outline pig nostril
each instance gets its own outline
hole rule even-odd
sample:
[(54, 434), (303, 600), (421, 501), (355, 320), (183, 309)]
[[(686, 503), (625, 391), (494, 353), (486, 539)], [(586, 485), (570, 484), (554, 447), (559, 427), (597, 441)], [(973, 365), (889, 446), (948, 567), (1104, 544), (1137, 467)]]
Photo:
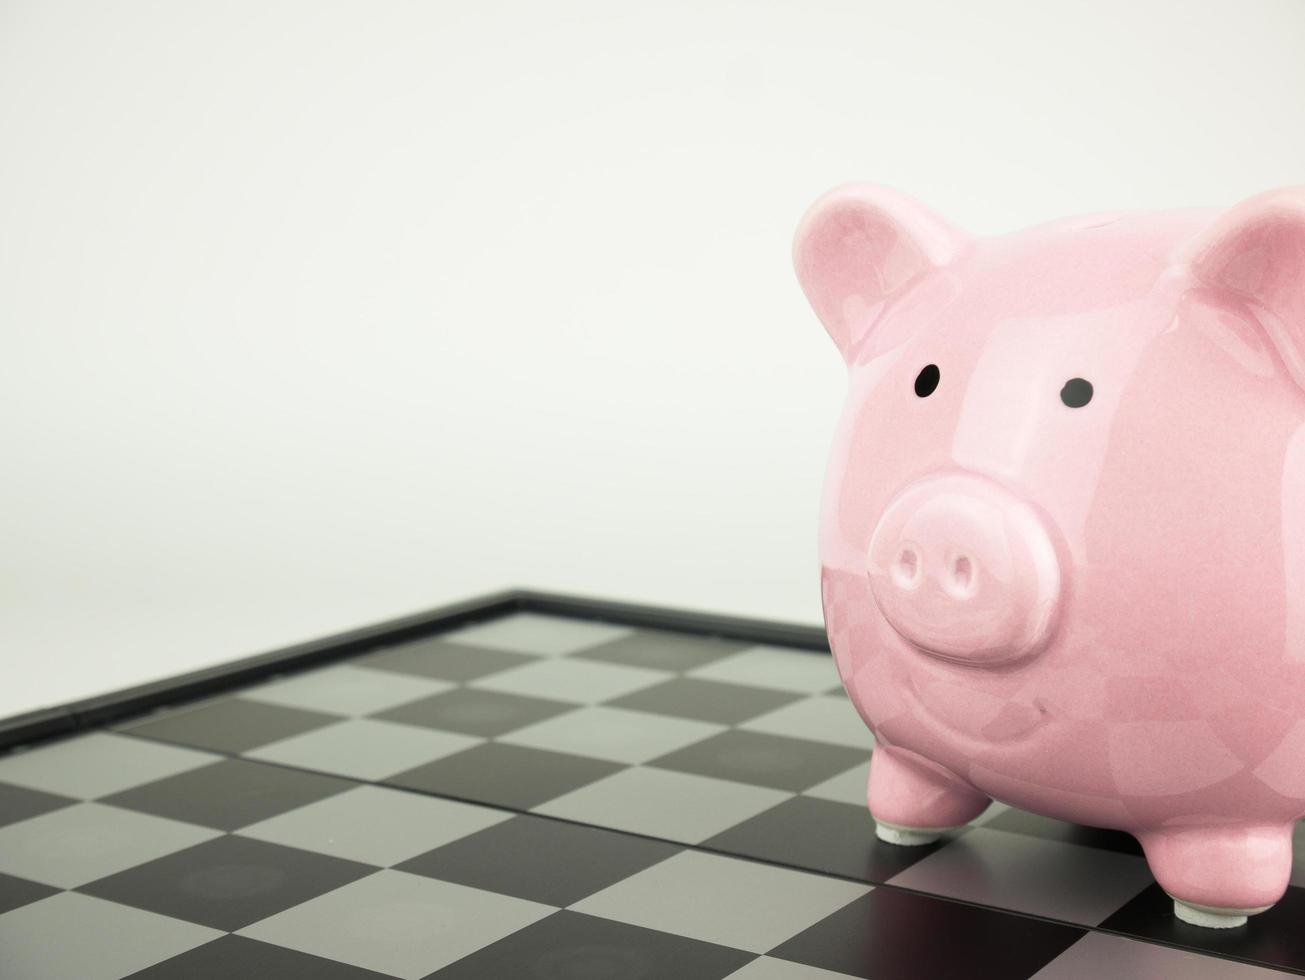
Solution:
[(953, 568), (953, 576), (958, 585), (968, 585), (972, 576), (972, 567), (970, 559), (966, 556), (961, 556), (956, 559)]
[(907, 589), (914, 588), (920, 578), (920, 558), (917, 552), (911, 547), (905, 547), (900, 553), (892, 568), (892, 576), (900, 588)]
[(973, 591), (975, 583), (975, 572), (972, 560), (967, 555), (960, 555), (954, 559), (951, 565), (948, 584), (950, 592), (958, 598), (967, 598)]

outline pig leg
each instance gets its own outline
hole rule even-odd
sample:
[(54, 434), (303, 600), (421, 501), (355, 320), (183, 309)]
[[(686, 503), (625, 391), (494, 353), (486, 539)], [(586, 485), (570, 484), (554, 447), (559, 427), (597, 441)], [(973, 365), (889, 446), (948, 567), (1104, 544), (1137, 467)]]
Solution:
[(1175, 915), (1186, 923), (1212, 928), (1231, 928), (1245, 924), (1248, 916), (1264, 911), (1284, 895), (1292, 865), (1292, 825), (1174, 828), (1138, 832), (1152, 873), (1174, 902)]
[(868, 805), (876, 824), (876, 834), (880, 840), (897, 845), (922, 845), (934, 842), (946, 831), (963, 825), (984, 811), (990, 800), (950, 772), (909, 751), (885, 745), (881, 742), (872, 753), (868, 790)]

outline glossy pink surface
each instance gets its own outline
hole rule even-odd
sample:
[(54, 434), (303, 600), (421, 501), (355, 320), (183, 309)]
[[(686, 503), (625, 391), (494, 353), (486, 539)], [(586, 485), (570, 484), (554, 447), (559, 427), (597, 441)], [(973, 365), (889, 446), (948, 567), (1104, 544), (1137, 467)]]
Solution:
[[(820, 540), (826, 624), (840, 675), (877, 740), (868, 799), (878, 821), (906, 828), (947, 828), (976, 816), (989, 797), (1064, 819), (1136, 833), (1161, 884), (1178, 900), (1219, 909), (1259, 910), (1280, 898), (1290, 871), (1291, 826), (1305, 809), (1305, 190), (1274, 191), (1230, 209), (1100, 215), (1058, 221), (1002, 237), (974, 239), (895, 190), (850, 184), (816, 202), (798, 230), (794, 258), (803, 288), (849, 366), (849, 390), (827, 473)], [(926, 365), (937, 366), (937, 388), (917, 395), (917, 381)]]

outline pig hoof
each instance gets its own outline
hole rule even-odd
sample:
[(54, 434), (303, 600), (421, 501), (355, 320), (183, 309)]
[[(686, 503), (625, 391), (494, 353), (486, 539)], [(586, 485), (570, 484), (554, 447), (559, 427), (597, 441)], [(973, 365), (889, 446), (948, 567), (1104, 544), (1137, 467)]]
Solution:
[(1174, 914), (1180, 920), (1189, 924), (1205, 928), (1220, 929), (1235, 928), (1246, 924), (1248, 916), (1262, 912), (1267, 907), (1251, 909), (1221, 909), (1203, 905), (1188, 903), (1174, 899)]
[(909, 828), (877, 821), (875, 827), (878, 839), (887, 843), (902, 846), (920, 846), (933, 843), (940, 839), (945, 830), (950, 828), (925, 829)]

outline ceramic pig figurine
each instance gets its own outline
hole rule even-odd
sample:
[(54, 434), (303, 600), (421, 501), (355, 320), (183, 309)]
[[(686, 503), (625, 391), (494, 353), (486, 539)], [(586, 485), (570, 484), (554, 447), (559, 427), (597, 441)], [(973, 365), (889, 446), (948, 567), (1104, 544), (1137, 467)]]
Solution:
[(1292, 824), (1305, 813), (1305, 188), (1267, 193), (1230, 209), (1100, 214), (1058, 221), (1000, 237), (975, 239), (897, 191), (867, 184), (838, 187), (813, 205), (795, 236), (795, 263), (802, 288), (849, 367), (849, 391), (826, 479), (820, 544), (824, 616), (840, 675), (857, 709), (876, 736), (867, 797), (880, 839), (920, 845), (976, 817), (993, 798), (1049, 816), (1133, 833), (1181, 920), (1211, 927), (1238, 926), (1282, 897), (1290, 874)]

